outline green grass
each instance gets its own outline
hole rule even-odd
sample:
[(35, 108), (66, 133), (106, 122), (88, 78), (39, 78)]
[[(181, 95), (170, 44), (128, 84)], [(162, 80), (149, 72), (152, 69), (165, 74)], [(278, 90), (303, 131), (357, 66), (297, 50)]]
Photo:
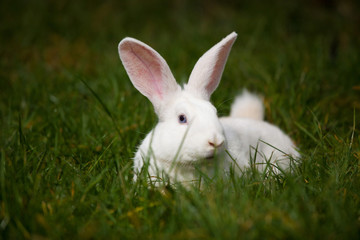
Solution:
[[(354, 1), (277, 1), (266, 3), (262, 1), (243, 1), (237, 4), (225, 0), (222, 4), (213, 1), (92, 1), (88, 3), (76, 1), (0, 1), (0, 231), (2, 239), (59, 239), (75, 238), (202, 239), (257, 238), (280, 239), (360, 239), (360, 140), (359, 136), (360, 104), (360, 58), (359, 5)], [(302, 162), (291, 175), (266, 177), (250, 169), (242, 176), (208, 179), (203, 190), (178, 188), (159, 191), (146, 185), (146, 181), (132, 182), (132, 158), (139, 142), (157, 122), (150, 103), (133, 88), (120, 62), (117, 51), (117, 43), (126, 36), (138, 38), (155, 48), (168, 62), (178, 82), (185, 82), (196, 60), (210, 47), (233, 30), (239, 35), (230, 55), (221, 84), (211, 99), (221, 115), (228, 114), (231, 101), (245, 87), (265, 96), (266, 119), (279, 126), (293, 138), (303, 155)]]

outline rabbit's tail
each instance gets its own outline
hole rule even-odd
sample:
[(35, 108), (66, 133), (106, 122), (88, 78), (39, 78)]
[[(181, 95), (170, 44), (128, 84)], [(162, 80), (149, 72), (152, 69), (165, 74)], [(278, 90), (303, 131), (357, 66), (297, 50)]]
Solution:
[(258, 96), (254, 94), (250, 93), (245, 89), (241, 95), (237, 96), (234, 102), (231, 107), (231, 110), (230, 117), (237, 118), (248, 118), (262, 121), (263, 119), (264, 121), (264, 109), (263, 100)]

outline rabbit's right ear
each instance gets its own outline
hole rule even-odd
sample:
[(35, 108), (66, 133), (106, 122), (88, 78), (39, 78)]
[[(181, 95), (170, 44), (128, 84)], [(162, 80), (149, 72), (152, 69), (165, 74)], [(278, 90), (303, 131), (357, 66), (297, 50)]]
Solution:
[(147, 45), (135, 39), (127, 37), (120, 42), (118, 47), (120, 58), (134, 87), (150, 100), (154, 106), (155, 112), (159, 115), (162, 104), (167, 96), (171, 96), (174, 92), (178, 91), (180, 87), (177, 83), (166, 61), (153, 49)]
[(209, 50), (197, 61), (191, 74), (187, 86), (184, 88), (190, 91), (194, 94), (199, 96), (206, 100), (209, 100), (211, 95), (217, 87), (219, 83), (230, 51), (233, 44), (237, 37), (237, 35), (234, 31), (214, 46)]

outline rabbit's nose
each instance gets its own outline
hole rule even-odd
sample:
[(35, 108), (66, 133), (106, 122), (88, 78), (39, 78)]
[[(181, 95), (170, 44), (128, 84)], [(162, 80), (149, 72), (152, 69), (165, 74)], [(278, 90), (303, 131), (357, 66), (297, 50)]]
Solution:
[(210, 141), (208, 141), (209, 145), (215, 148), (217, 148), (221, 147), (224, 143), (224, 139), (219, 139), (219, 140), (215, 138), (216, 139), (214, 139)]

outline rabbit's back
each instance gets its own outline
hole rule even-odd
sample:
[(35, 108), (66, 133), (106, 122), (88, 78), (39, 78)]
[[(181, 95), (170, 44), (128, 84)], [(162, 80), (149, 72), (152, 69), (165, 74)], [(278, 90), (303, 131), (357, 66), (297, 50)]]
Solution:
[(272, 163), (276, 163), (283, 169), (287, 169), (289, 166), (291, 158), (297, 159), (301, 155), (296, 151), (295, 146), (289, 137), (281, 130), (276, 126), (264, 121), (260, 121), (251, 119), (241, 118), (224, 117), (219, 119), (223, 127), (225, 136), (227, 140), (227, 150), (231, 156), (231, 158), (236, 160), (237, 163), (241, 168), (250, 166), (250, 159), (255, 160), (255, 157), (259, 171), (263, 169), (264, 165), (263, 163), (270, 160)]

